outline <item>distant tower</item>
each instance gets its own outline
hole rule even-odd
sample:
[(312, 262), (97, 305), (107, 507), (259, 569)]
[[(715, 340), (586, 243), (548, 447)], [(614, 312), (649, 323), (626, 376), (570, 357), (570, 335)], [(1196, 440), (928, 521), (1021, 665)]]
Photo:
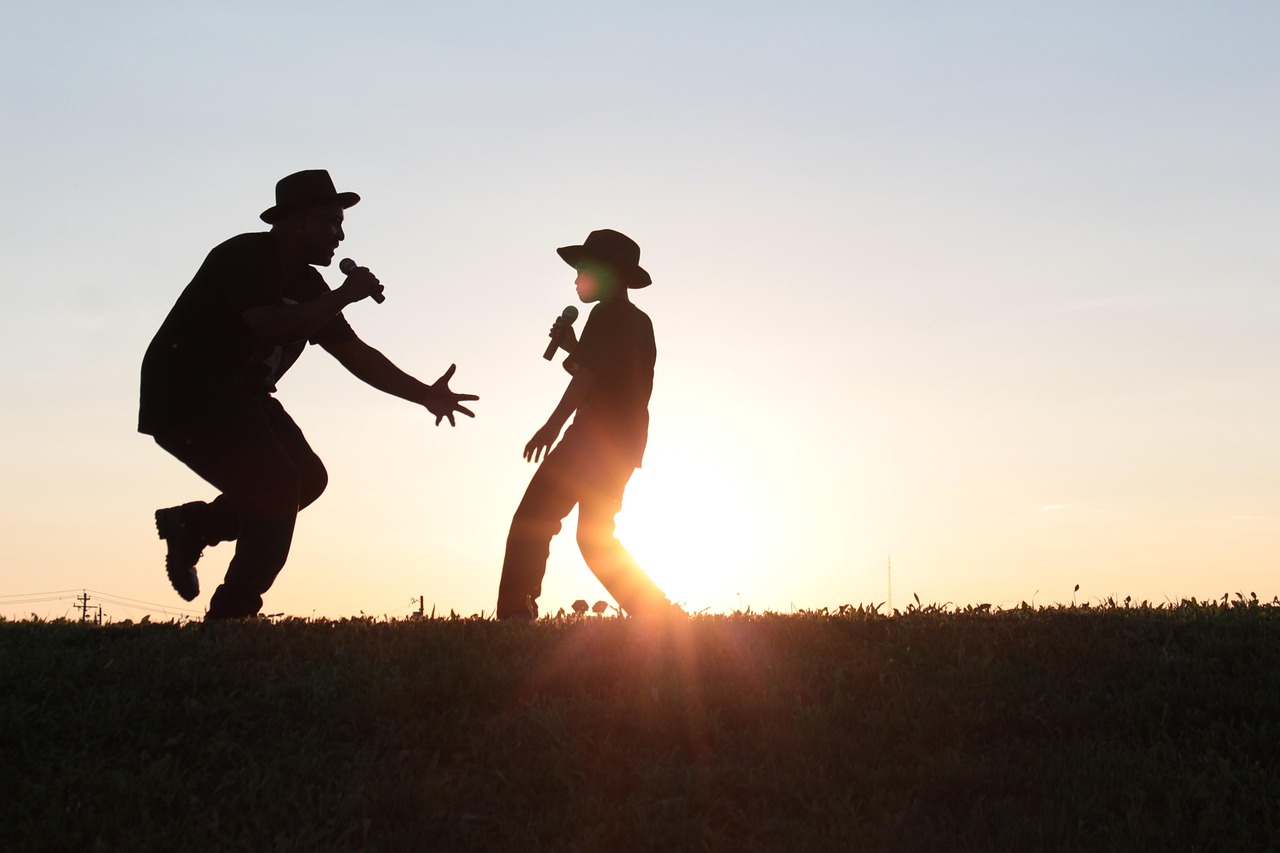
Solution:
[(888, 612), (891, 616), (893, 612), (892, 597), (892, 569), (891, 554), (889, 554), (887, 562), (887, 575), (888, 597), (887, 603), (888, 605)]

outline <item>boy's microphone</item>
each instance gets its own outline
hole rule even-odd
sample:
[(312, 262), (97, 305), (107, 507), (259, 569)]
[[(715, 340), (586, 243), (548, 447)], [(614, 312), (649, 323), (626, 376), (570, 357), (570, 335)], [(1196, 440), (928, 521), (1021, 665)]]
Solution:
[[(560, 319), (564, 319), (571, 325), (575, 322), (578, 316), (578, 309), (574, 306), (570, 305), (565, 307), (560, 316)], [(553, 339), (544, 352), (543, 357), (546, 360), (552, 360), (559, 346), (559, 340)]]
[[(339, 269), (343, 274), (348, 275), (358, 266), (355, 261), (350, 258), (343, 258), (339, 264)], [(375, 293), (370, 296), (375, 302), (380, 304), (384, 302), (385, 296), (381, 293)]]

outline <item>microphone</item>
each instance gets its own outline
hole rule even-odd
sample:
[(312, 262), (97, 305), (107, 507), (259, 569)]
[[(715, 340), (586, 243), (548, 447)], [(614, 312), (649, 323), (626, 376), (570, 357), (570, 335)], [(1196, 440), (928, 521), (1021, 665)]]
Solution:
[[(566, 320), (568, 324), (572, 325), (577, 318), (579, 313), (575, 306), (571, 305), (565, 307), (559, 318)], [(558, 340), (553, 338), (544, 352), (543, 357), (546, 360), (552, 360), (559, 346)]]
[[(339, 264), (339, 268), (342, 273), (348, 275), (358, 266), (356, 262), (350, 258), (343, 258)], [(370, 296), (375, 302), (380, 304), (384, 302), (385, 296), (381, 293), (374, 293)]]

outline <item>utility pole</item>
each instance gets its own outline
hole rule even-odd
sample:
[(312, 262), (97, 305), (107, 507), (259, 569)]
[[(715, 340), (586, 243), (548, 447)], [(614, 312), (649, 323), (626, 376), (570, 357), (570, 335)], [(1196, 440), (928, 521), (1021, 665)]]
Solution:
[(86, 590), (82, 590), (82, 595), (76, 599), (78, 603), (74, 605), (76, 608), (81, 610), (81, 621), (82, 623), (86, 622), (89, 609), (89, 597)]
[(420, 596), (419, 599), (418, 609), (412, 614), (412, 618), (420, 620), (424, 618), (425, 596)]

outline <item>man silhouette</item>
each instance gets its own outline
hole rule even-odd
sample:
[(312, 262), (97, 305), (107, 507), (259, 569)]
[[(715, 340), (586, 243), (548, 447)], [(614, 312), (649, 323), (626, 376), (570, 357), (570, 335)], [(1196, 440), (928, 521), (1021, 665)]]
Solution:
[[(595, 303), (578, 341), (567, 319), (557, 319), (550, 337), (569, 353), (563, 365), (572, 378), (553, 414), (525, 446), (524, 458), (540, 463), (514, 515), (507, 540), (496, 613), (498, 619), (535, 619), (551, 539), (560, 531), (563, 518), (578, 505), (577, 542), (585, 562), (623, 609), (633, 616), (663, 615), (675, 609), (613, 534), (626, 483), (641, 464), (646, 444), (656, 349), (651, 319), (631, 302), (627, 291), (648, 286), (652, 278), (639, 265), (640, 247), (617, 230), (592, 231), (583, 245), (561, 247), (557, 254), (577, 270), (575, 286), (582, 303)], [(568, 418), (577, 412), (562, 440), (551, 450)]]
[(204, 547), (235, 539), (236, 552), (209, 604), (206, 619), (247, 618), (260, 612), (263, 597), (286, 562), (298, 511), (317, 499), (327, 484), (326, 469), (288, 413), (274, 397), (275, 385), (310, 343), (319, 344), (355, 376), (379, 390), (426, 407), (440, 424), (445, 417), (455, 426), (455, 411), (474, 417), (460, 402), (479, 398), (449, 390), (453, 365), (431, 386), (418, 381), (359, 338), (341, 313), (347, 305), (382, 293), (383, 287), (366, 267), (352, 269), (341, 286), (332, 291), (313, 265), (329, 266), (343, 235), (344, 210), (360, 201), (354, 192), (337, 192), (327, 170), (308, 170), (289, 175), (276, 183), (275, 204), (260, 215), (271, 231), (238, 235), (214, 248), (177, 300), (146, 351), (141, 370), (139, 429), (221, 492), (211, 503), (198, 501), (155, 511), (158, 536), (167, 542), (166, 571), (172, 586), (188, 602), (200, 594), (196, 565)]

